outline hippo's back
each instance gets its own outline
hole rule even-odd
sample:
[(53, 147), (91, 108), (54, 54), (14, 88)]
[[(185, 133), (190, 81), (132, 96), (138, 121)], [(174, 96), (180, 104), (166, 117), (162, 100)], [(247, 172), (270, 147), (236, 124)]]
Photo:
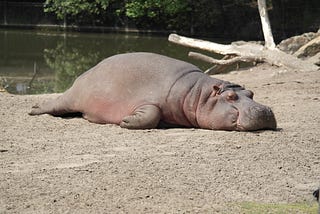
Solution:
[(198, 70), (200, 69), (189, 63), (168, 57), (159, 54), (139, 52), (140, 53), (133, 53), (121, 54), (110, 57), (102, 61), (97, 67), (94, 72), (98, 75), (101, 79), (102, 75), (108, 78), (120, 78), (120, 82), (128, 81), (137, 80), (141, 82), (149, 83), (153, 81), (158, 84), (165, 84), (161, 81), (167, 80), (169, 84), (173, 81), (173, 82), (182, 75), (191, 71)]
[[(197, 67), (189, 63), (153, 53), (144, 53), (132, 53), (115, 55), (104, 60), (94, 67), (80, 76), (75, 82), (71, 89), (82, 96), (77, 104), (82, 112), (94, 111), (99, 112), (105, 111), (118, 112), (117, 120), (131, 112), (140, 105), (150, 103), (160, 105), (164, 101), (170, 90), (177, 80), (187, 74), (194, 71), (201, 72)], [(95, 105), (97, 109), (91, 107)]]

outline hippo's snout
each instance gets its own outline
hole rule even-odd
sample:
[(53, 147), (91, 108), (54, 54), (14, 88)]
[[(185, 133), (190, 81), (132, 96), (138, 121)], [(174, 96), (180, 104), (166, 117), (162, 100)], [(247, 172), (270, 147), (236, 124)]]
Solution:
[(258, 104), (251, 106), (246, 110), (247, 111), (240, 112), (238, 120), (238, 126), (239, 130), (248, 130), (250, 131), (264, 129), (270, 129), (275, 130), (277, 126), (277, 125), (274, 113), (272, 111), (269, 107)]

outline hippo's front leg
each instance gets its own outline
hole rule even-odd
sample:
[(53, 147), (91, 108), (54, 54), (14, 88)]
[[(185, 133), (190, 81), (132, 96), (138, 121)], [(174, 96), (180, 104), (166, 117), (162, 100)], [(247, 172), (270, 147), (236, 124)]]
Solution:
[(143, 105), (138, 108), (130, 115), (123, 118), (121, 124), (120, 122), (120, 127), (130, 129), (147, 129), (156, 128), (161, 118), (161, 113), (160, 108), (154, 105)]

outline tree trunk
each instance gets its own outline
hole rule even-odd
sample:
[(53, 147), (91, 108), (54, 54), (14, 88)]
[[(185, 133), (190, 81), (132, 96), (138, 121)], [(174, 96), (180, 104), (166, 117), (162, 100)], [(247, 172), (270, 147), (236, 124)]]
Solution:
[(273, 36), (272, 34), (271, 27), (267, 11), (266, 1), (264, 0), (258, 0), (258, 6), (261, 22), (264, 36), (266, 49), (267, 48), (270, 49), (274, 49), (276, 46), (274, 42)]
[(3, 21), (5, 26), (6, 25), (8, 24), (7, 21), (7, 9), (8, 5), (6, 0), (3, 2), (4, 7), (3, 10), (4, 10), (3, 13), (3, 20), (5, 21)]

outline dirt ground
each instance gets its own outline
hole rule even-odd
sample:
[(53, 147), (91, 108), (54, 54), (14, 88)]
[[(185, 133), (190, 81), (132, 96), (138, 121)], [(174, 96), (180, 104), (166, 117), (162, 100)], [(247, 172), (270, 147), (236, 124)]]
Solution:
[(240, 132), (218, 131), (195, 129), (184, 129), (126, 130), (114, 125), (103, 125), (93, 124), (81, 118), (66, 119), (47, 115), (29, 116), (27, 113), (33, 105), (56, 95), (27, 95), (23, 96), (0, 93), (0, 167), (0, 213), (188, 213), (241, 212), (236, 205), (243, 202), (272, 203), (315, 203), (312, 193), (320, 184), (320, 144), (319, 140), (320, 116), (320, 71), (305, 73), (285, 70), (263, 65), (252, 69), (215, 76), (218, 78), (238, 83), (255, 92), (255, 100), (272, 107), (278, 122), (279, 131)]

